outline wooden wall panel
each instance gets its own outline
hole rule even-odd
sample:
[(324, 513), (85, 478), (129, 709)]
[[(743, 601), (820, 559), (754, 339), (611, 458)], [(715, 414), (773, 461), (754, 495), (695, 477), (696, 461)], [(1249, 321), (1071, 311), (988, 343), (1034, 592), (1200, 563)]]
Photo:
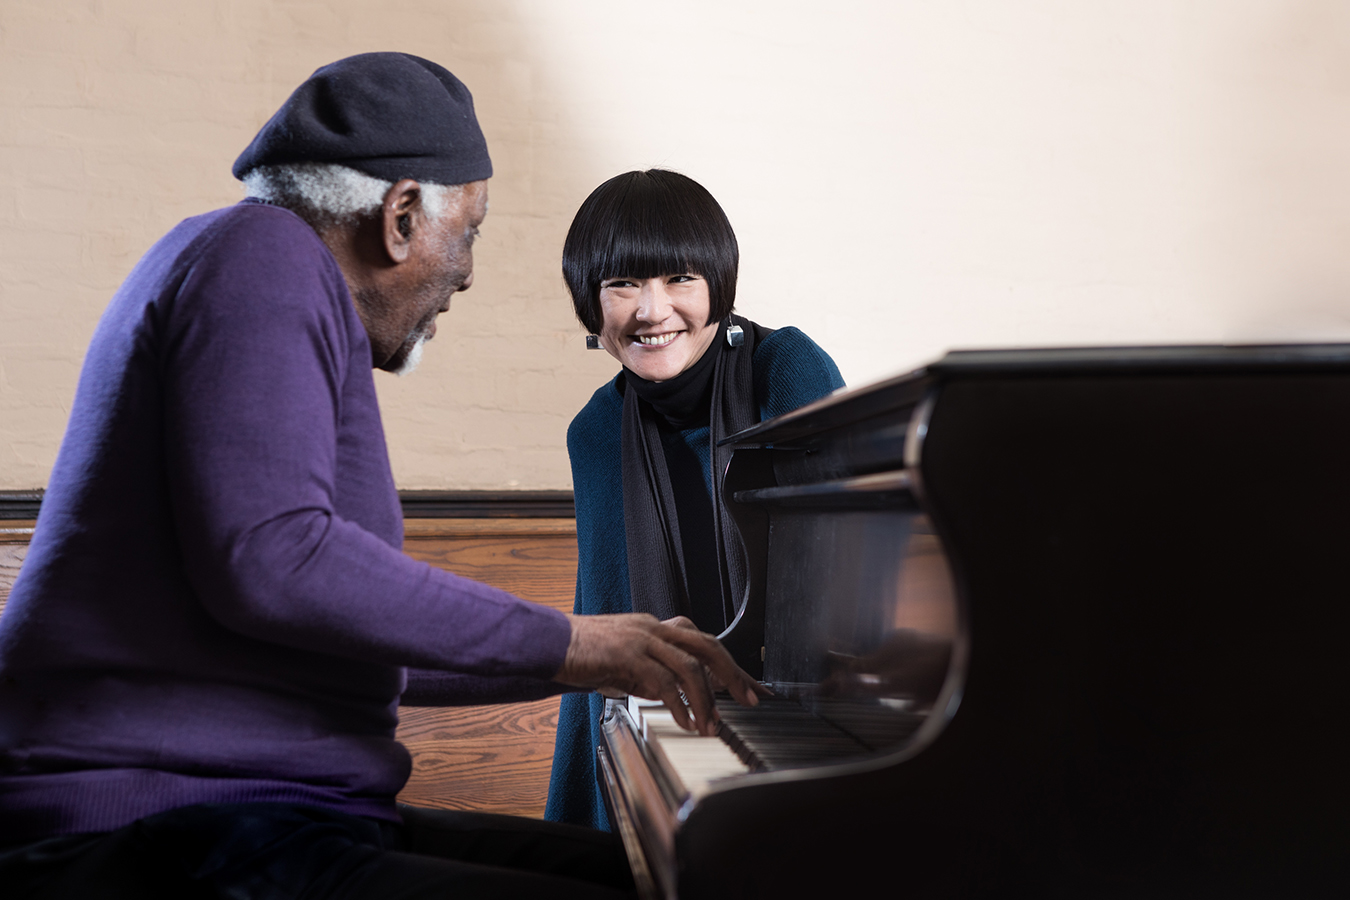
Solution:
[[(459, 708), (403, 708), (397, 736), (413, 755), (413, 773), (399, 800), (416, 805), (543, 817), (559, 707), (558, 698), (528, 703)], [(523, 598), (569, 612), (573, 608), (577, 550), (573, 519), (405, 519), (405, 552), (412, 557), (507, 590)]]
[(30, 521), (0, 520), (0, 613), (2, 613), (12, 587), (27, 552), (27, 545), (31, 536), (34, 523)]
[(573, 607), (577, 554), (574, 519), (441, 519), (405, 520), (404, 552), (414, 558), (509, 591), (523, 598), (570, 613)]
[[(542, 817), (552, 757), (559, 702), (554, 698), (530, 703), (448, 708), (403, 708), (397, 735), (413, 756), (413, 773), (399, 800), (416, 805)], [(568, 613), (572, 609), (577, 553), (573, 519), (531, 519), (405, 519), (405, 552), (414, 558), (493, 585)], [(0, 528), (0, 611), (22, 561), (33, 523), (11, 521)]]

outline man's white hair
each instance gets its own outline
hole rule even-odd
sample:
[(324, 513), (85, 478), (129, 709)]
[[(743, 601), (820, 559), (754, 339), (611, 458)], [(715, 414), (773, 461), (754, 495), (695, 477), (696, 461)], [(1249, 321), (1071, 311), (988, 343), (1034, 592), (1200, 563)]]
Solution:
[[(296, 163), (284, 165), (256, 167), (243, 178), (246, 196), (291, 209), (316, 228), (347, 225), (363, 217), (377, 213), (393, 183), (379, 179), (345, 166), (329, 163)], [(422, 182), (422, 207), (428, 218), (435, 220), (443, 214), (462, 190), (463, 185), (441, 185)]]

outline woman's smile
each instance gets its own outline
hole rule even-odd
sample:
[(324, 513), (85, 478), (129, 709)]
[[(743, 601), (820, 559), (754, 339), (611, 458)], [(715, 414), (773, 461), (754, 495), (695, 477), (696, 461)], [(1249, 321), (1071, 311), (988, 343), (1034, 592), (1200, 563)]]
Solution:
[(635, 339), (645, 346), (652, 347), (663, 347), (667, 345), (677, 337), (681, 332), (669, 332), (669, 333), (658, 335), (637, 335)]

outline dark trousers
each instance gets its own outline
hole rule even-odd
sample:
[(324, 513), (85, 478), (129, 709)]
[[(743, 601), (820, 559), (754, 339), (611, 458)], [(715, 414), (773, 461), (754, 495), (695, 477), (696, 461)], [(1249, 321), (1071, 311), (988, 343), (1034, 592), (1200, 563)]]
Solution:
[(5, 898), (123, 900), (147, 898), (261, 900), (288, 898), (347, 900), (412, 900), (416, 898), (632, 898), (633, 884), (620, 841), (606, 832), (517, 817), (400, 807), (403, 824), (376, 821), (310, 807), (271, 803), (195, 805), (157, 814), (106, 834), (65, 836), (0, 849), (0, 892)]

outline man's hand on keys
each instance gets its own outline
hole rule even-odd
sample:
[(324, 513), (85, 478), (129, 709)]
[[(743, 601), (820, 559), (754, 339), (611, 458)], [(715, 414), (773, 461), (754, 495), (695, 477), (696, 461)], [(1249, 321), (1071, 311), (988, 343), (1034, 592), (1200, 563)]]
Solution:
[(767, 696), (770, 692), (739, 668), (714, 636), (698, 631), (687, 617), (678, 617), (662, 622), (648, 614), (632, 613), (594, 616), (569, 616), (572, 627), (571, 638), (564, 663), (554, 679), (560, 683), (608, 692), (618, 691), (637, 697), (662, 700), (680, 727), (710, 736), (714, 734), (718, 717), (713, 697), (714, 685), (727, 690), (744, 706), (757, 706), (759, 696)]

